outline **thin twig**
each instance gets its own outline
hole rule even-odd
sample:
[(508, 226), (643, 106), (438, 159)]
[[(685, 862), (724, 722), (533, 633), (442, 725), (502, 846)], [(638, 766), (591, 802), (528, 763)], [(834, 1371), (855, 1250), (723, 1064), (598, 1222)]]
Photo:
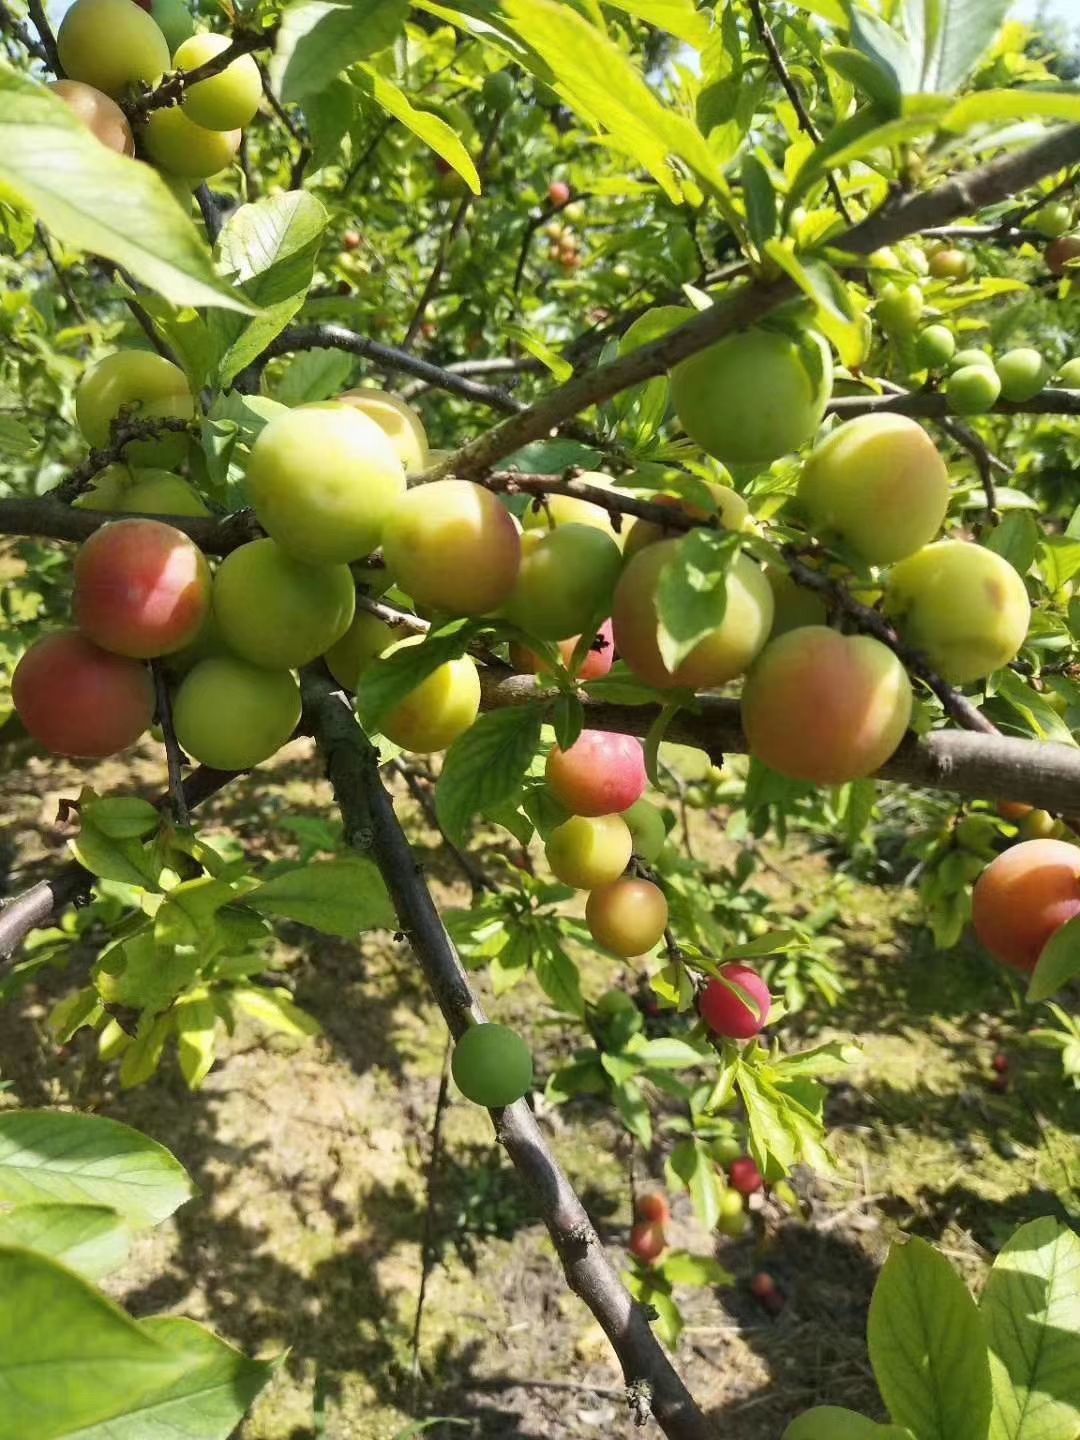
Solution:
[(392, 762), (388, 768), (403, 779), (410, 793), (421, 809), (428, 823), (440, 836), (443, 844), (459, 869), (467, 880), (475, 896), (496, 888), (473, 858), (454, 843), (447, 834), (440, 821), (430, 790), (418, 768), (398, 758)]
[(170, 804), (174, 820), (179, 827), (187, 828), (191, 823), (183, 783), (183, 755), (176, 736), (167, 678), (162, 662), (158, 659), (150, 661), (155, 690), (157, 722), (162, 730), (166, 755), (169, 786)]
[(447, 1035), (431, 1132), (431, 1147), (425, 1186), (426, 1192), (421, 1249), (421, 1275), (418, 1289), (411, 1342), (413, 1384), (417, 1386), (421, 1375), (420, 1350), (422, 1324), (428, 1281), (436, 1258), (434, 1238), (438, 1191), (438, 1176), (442, 1153), (443, 1121), (449, 1094), (450, 1062), (452, 1051), (451, 1037)]
[(306, 168), (312, 156), (312, 148), (301, 130), (274, 93), (266, 67), (263, 61), (257, 56), (253, 59), (259, 71), (262, 84), (263, 95), (274, 114), (298, 147), (298, 153), (293, 162), (290, 175), (290, 189), (300, 189)]
[(38, 34), (48, 64), (57, 78), (65, 78), (65, 72), (60, 62), (56, 40), (50, 25), (42, 0), (27, 0), (29, 16)]
[(195, 196), (211, 245), (215, 244), (222, 228), (222, 217), (216, 200), (207, 184), (203, 181), (194, 192)]
[(71, 310), (81, 324), (87, 324), (87, 316), (73, 290), (66, 274), (61, 267), (46, 231), (39, 222), (35, 226), (35, 230), (60, 289)]

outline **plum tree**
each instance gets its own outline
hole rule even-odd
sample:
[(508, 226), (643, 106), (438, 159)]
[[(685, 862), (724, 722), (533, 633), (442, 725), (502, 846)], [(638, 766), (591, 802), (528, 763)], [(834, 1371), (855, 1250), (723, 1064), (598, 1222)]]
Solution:
[(952, 683), (961, 684), (982, 679), (1014, 658), (1023, 644), (1030, 624), (1031, 609), (1024, 581), (1013, 566), (1000, 555), (980, 545), (958, 540), (942, 540), (901, 561), (889, 574), (885, 595), (885, 607), (909, 642), (925, 654), (935, 669)]
[[(601, 678), (608, 674), (614, 660), (614, 650), (612, 622), (607, 619), (599, 629), (591, 647), (574, 670), (575, 678), (583, 682)], [(512, 642), (510, 648), (510, 662), (517, 670), (524, 673), (547, 674), (552, 670), (545, 658), (519, 642)], [(556, 643), (563, 665), (567, 670), (571, 669), (573, 657), (581, 636), (574, 636)]]
[(838, 539), (870, 564), (884, 565), (912, 553), (936, 537), (944, 520), (949, 502), (949, 483), (946, 465), (928, 433), (916, 422), (902, 415), (874, 414), (857, 417), (838, 427), (813, 451), (802, 470), (798, 488), (798, 503), (815, 534), (826, 540)]
[(671, 1215), (670, 1206), (666, 1196), (659, 1192), (645, 1192), (636, 1197), (634, 1208), (635, 1215), (638, 1219), (645, 1220), (655, 1225), (665, 1225), (670, 1221)]
[(32, 739), (55, 754), (78, 758), (103, 758), (117, 753), (136, 741), (151, 724), (154, 708), (154, 688), (148, 669), (137, 661), (104, 651), (76, 631), (68, 630), (43, 636), (22, 655), (13, 672), (11, 683), (13, 707)]
[(975, 933), (986, 949), (1002, 963), (1026, 973), (1033, 971), (1046, 944), (1060, 927), (1080, 914), (1080, 847), (1054, 838), (1022, 841), (997, 857), (983, 872), (975, 884), (972, 900), (972, 916)]
[(295, 559), (269, 538), (253, 541), (232, 551), (219, 566), (213, 582), (213, 611), (228, 647), (247, 661), (272, 669), (293, 669), (310, 662), (341, 640), (352, 623), (355, 609), (355, 585), (349, 568), (345, 564), (314, 566)]
[(730, 963), (720, 968), (719, 978), (711, 978), (699, 998), (699, 1011), (708, 1028), (718, 1036), (743, 1040), (751, 1038), (759, 1033), (768, 1022), (771, 1000), (768, 986), (754, 968), (738, 963)]
[(749, 1156), (743, 1156), (731, 1164), (728, 1175), (730, 1186), (742, 1196), (747, 1197), (763, 1189), (764, 1181), (756, 1162)]
[(875, 310), (875, 317), (887, 335), (898, 337), (910, 336), (916, 330), (924, 310), (925, 298), (919, 285), (914, 283), (900, 284), (889, 282), (881, 289)]
[(133, 133), (125, 115), (115, 101), (102, 91), (90, 85), (74, 80), (59, 80), (49, 83), (48, 88), (62, 100), (74, 114), (106, 148), (124, 156), (133, 156), (135, 150)]
[(1052, 275), (1059, 277), (1063, 276), (1073, 263), (1080, 259), (1080, 235), (1069, 234), (1053, 239), (1044, 252), (1045, 263)]
[(625, 877), (592, 890), (586, 904), (586, 922), (593, 939), (602, 947), (623, 958), (629, 958), (648, 953), (662, 938), (668, 922), (668, 905), (662, 890), (651, 881)]
[[(109, 444), (113, 424), (121, 418), (132, 421), (167, 419), (190, 420), (194, 415), (194, 401), (186, 375), (176, 365), (151, 351), (122, 350), (106, 356), (84, 374), (75, 391), (76, 415), (80, 431), (91, 446), (98, 449)], [(149, 439), (131, 441), (124, 447), (124, 457), (130, 464), (168, 467), (179, 463), (187, 453), (187, 438), (183, 433), (167, 432)]]
[(502, 1108), (518, 1101), (531, 1089), (533, 1081), (533, 1064), (531, 1052), (520, 1036), (509, 1027), (492, 1023), (472, 1023), (458, 1038), (452, 1054), (451, 1069), (455, 1083), (466, 1098), (488, 1108)]
[(667, 828), (664, 821), (664, 814), (656, 805), (644, 798), (640, 798), (624, 812), (622, 817), (629, 829), (634, 853), (647, 864), (653, 864), (658, 858), (667, 840)]
[(774, 616), (769, 638), (774, 638), (791, 630), (810, 625), (822, 626), (827, 623), (828, 613), (825, 603), (817, 593), (797, 583), (786, 570), (770, 565), (765, 572), (774, 600)]
[(916, 354), (920, 363), (930, 369), (942, 368), (951, 360), (956, 351), (956, 340), (954, 334), (947, 326), (940, 324), (931, 324), (921, 331), (916, 340)]
[(1050, 368), (1039, 351), (1029, 347), (1019, 347), (1008, 351), (995, 361), (995, 368), (1001, 384), (1001, 397), (1007, 401), (1021, 403), (1030, 400), (1043, 389), (1050, 375)]
[(270, 536), (297, 558), (311, 563), (347, 563), (367, 555), (381, 543), (385, 522), (405, 493), (405, 477), (401, 462), (385, 432), (372, 420), (352, 407), (301, 408), (276, 416), (263, 428), (251, 450), (246, 479), (248, 492), (259, 521)]
[(103, 649), (134, 658), (152, 658), (183, 648), (197, 636), (210, 608), (211, 580), (209, 568), (199, 548), (182, 532), (157, 520), (133, 518), (108, 523), (93, 533), (78, 550), (73, 567), (73, 614), (79, 630)]
[(521, 561), (521, 544), (517, 524), (508, 510), (488, 490), (469, 481), (448, 479), (416, 487), (407, 492), (389, 515), (383, 533), (383, 556), (397, 584), (421, 607), (460, 616), (480, 616), (496, 610), (508, 600), (517, 582)]
[(728, 337), (678, 364), (671, 373), (671, 396), (679, 422), (688, 435), (709, 454), (726, 463), (768, 463), (799, 448), (812, 438), (822, 421), (832, 387), (832, 357), (827, 342), (816, 332), (806, 329), (797, 339), (780, 330), (758, 327)]
[(971, 257), (965, 252), (955, 247), (948, 247), (936, 251), (929, 257), (928, 268), (930, 276), (937, 279), (963, 280), (969, 277), (973, 268)]
[(726, 603), (716, 625), (672, 671), (665, 662), (658, 643), (658, 592), (664, 568), (677, 557), (682, 540), (669, 540), (653, 544), (638, 552), (627, 564), (617, 586), (612, 607), (613, 631), (617, 651), (638, 678), (657, 689), (681, 688), (704, 689), (720, 685), (744, 672), (768, 637), (774, 618), (773, 593), (762, 569), (745, 553), (735, 557), (726, 576)]
[[(747, 502), (731, 487), (712, 482), (707, 482), (720, 522), (724, 529), (734, 531), (753, 529), (753, 520)], [(624, 547), (624, 556), (628, 559), (642, 549), (665, 538), (663, 527), (640, 517), (632, 525), (627, 535)], [(705, 520), (709, 512), (681, 497), (667, 494), (651, 496), (652, 503), (671, 508), (677, 508), (694, 519)]]
[(374, 388), (362, 387), (342, 393), (336, 403), (350, 405), (376, 422), (391, 441), (407, 474), (415, 474), (424, 470), (436, 458), (430, 453), (425, 428), (416, 410), (391, 392)]
[(628, 1248), (634, 1258), (646, 1264), (652, 1264), (662, 1256), (667, 1247), (667, 1243), (663, 1226), (648, 1220), (641, 1220), (632, 1225)]
[(610, 535), (590, 526), (571, 522), (546, 533), (527, 531), (521, 538), (520, 566), (514, 589), (501, 610), (502, 616), (538, 638), (558, 641), (577, 636), (609, 610), (622, 565), (622, 554)]
[(172, 515), (192, 517), (207, 516), (212, 512), (191, 484), (172, 472), (155, 469), (136, 469), (129, 472), (131, 483), (120, 493), (118, 509), (123, 512), (132, 513)]
[[(262, 82), (258, 67), (251, 55), (243, 55), (234, 60), (218, 75), (185, 87), (181, 110), (190, 121), (210, 131), (232, 131), (248, 125), (257, 113), (262, 96)], [(191, 36), (180, 45), (173, 58), (174, 68), (184, 72), (194, 71), (231, 47), (231, 40), (226, 36), (212, 32), (202, 32)]]
[(565, 751), (556, 746), (548, 756), (545, 773), (548, 786), (554, 796), (571, 814), (590, 817), (621, 814), (627, 810), (642, 796), (647, 784), (643, 750), (640, 741), (634, 737), (618, 733), (586, 729), (582, 731), (576, 742)]
[[(385, 716), (381, 725), (382, 734), (402, 748), (417, 753), (431, 753), (445, 749), (475, 722), (479, 710), (481, 695), (479, 675), (474, 661), (467, 655), (442, 663)], [(423, 636), (415, 636), (395, 643), (384, 654), (390, 655), (401, 649), (422, 643)]]
[(190, 181), (199, 181), (216, 175), (231, 164), (239, 148), (242, 137), (241, 129), (214, 130), (198, 125), (179, 107), (157, 109), (152, 112), (142, 132), (143, 143), (151, 160), (171, 175)]
[(546, 842), (545, 855), (552, 873), (565, 884), (581, 889), (590, 890), (618, 879), (626, 869), (632, 854), (631, 832), (622, 816), (615, 814), (594, 817), (574, 816), (552, 830)]
[(343, 636), (327, 650), (324, 658), (334, 678), (343, 689), (355, 692), (358, 688), (361, 674), (373, 660), (389, 649), (398, 637), (391, 627), (366, 610), (358, 609), (350, 626)]
[(133, 86), (141, 82), (152, 86), (170, 67), (169, 47), (161, 30), (152, 18), (130, 0), (76, 0), (67, 10), (57, 33), (57, 45), (61, 66), (66, 77), (92, 86), (114, 99), (120, 99)]
[(301, 717), (300, 688), (294, 675), (284, 670), (268, 670), (231, 655), (210, 657), (197, 663), (182, 680), (172, 704), (175, 733), (182, 749), (201, 764), (227, 771), (247, 770), (270, 758), (290, 739)]
[(844, 636), (826, 627), (808, 626), (791, 631), (769, 643), (748, 675), (742, 693), (742, 721), (751, 754), (787, 778), (825, 784), (841, 784), (873, 774), (893, 754), (907, 729), (912, 707), (912, 689), (901, 661), (886, 646), (868, 636)]

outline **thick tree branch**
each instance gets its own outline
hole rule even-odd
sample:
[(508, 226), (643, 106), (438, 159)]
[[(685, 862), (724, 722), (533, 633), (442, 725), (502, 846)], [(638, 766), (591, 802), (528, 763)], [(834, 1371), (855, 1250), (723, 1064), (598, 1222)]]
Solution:
[[(829, 412), (844, 419), (880, 412), (900, 413), (907, 416), (955, 421), (959, 418), (950, 410), (945, 393), (933, 391), (912, 391), (899, 394), (837, 397), (829, 403)], [(998, 401), (989, 413), (1010, 415), (1037, 414), (1080, 415), (1080, 391), (1048, 387), (1030, 400), (1023, 402)]]
[[(79, 544), (101, 526), (113, 520), (131, 518), (130, 514), (118, 514), (74, 508), (52, 496), (0, 499), (0, 535), (53, 539)], [(262, 534), (252, 512), (243, 510), (222, 519), (168, 515), (150, 516), (183, 531), (207, 554), (224, 555)]]
[[(612, 362), (579, 375), (433, 466), (425, 477), (432, 479), (451, 473), (471, 477), (486, 471), (530, 441), (537, 440), (589, 407), (670, 369), (673, 365), (731, 333), (755, 323), (800, 293), (787, 276), (767, 282), (762, 280), (743, 286), (669, 335)], [(946, 223), (1001, 199), (1080, 159), (1080, 127), (1066, 127), (1024, 151), (1004, 156), (977, 170), (953, 177), (930, 190), (899, 199), (839, 237), (832, 248), (845, 254), (864, 255), (932, 225)]]
[(115, 426), (109, 444), (101, 449), (92, 450), (86, 459), (68, 475), (53, 492), (54, 498), (67, 501), (76, 497), (99, 472), (111, 464), (123, 461), (125, 448), (133, 441), (151, 439), (168, 432), (191, 431), (193, 422), (176, 418), (161, 418), (157, 419), (125, 421)]
[[(343, 819), (348, 843), (375, 860), (390, 892), (398, 918), (453, 1036), (460, 1036), (470, 1024), (483, 1022), (485, 1017), (445, 929), (379, 775), (377, 754), (359, 728), (349, 704), (327, 679), (305, 676), (305, 701)], [(641, 1307), (630, 1297), (607, 1258), (585, 1210), (549, 1148), (526, 1102), (492, 1112), (496, 1133), (535, 1202), (557, 1250), (570, 1288), (583, 1299), (606, 1333), (618, 1357), (628, 1386), (648, 1386), (652, 1413), (669, 1440), (715, 1440), (715, 1432), (681, 1382), (651, 1330)]]
[(184, 791), (183, 776), (184, 757), (175, 733), (167, 676), (161, 660), (155, 659), (150, 662), (154, 682), (156, 703), (156, 717), (164, 738), (169, 786), (169, 806), (177, 826), (186, 827), (190, 824), (189, 809)]

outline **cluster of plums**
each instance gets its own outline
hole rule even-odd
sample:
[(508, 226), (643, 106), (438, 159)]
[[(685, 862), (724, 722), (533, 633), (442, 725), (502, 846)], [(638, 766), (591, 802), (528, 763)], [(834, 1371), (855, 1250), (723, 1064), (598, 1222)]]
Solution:
[[(929, 370), (948, 370), (944, 390), (951, 412), (966, 416), (987, 413), (999, 399), (1016, 403), (1026, 403), (1040, 393), (1054, 376), (1053, 369), (1040, 352), (1032, 347), (1015, 347), (995, 358), (982, 348), (974, 347), (958, 350), (955, 335), (946, 325), (934, 324), (923, 329), (915, 339), (916, 358)], [(1057, 372), (1057, 383), (1066, 388), (1080, 388), (1080, 360), (1071, 359)]]
[[(726, 1169), (726, 1183), (720, 1193), (717, 1227), (723, 1234), (733, 1238), (741, 1238), (749, 1227), (750, 1221), (746, 1211), (746, 1199), (764, 1189), (764, 1180), (755, 1161), (749, 1155), (739, 1155), (730, 1161)], [(633, 1256), (644, 1264), (651, 1265), (661, 1259), (667, 1247), (667, 1228), (671, 1218), (670, 1205), (664, 1193), (651, 1191), (640, 1195), (636, 1198), (628, 1248)]]
[(262, 98), (262, 78), (251, 55), (240, 56), (218, 74), (187, 87), (180, 104), (153, 109), (135, 135), (120, 103), (137, 99), (140, 88), (153, 86), (169, 71), (193, 72), (218, 56), (232, 44), (228, 37), (215, 32), (194, 32), (192, 17), (182, 0), (75, 0), (64, 16), (57, 35), (58, 53), (66, 78), (53, 82), (51, 88), (104, 145), (122, 155), (135, 156), (137, 137), (141, 153), (168, 177), (184, 184), (195, 184), (228, 167), (239, 149), (243, 128), (253, 120)]

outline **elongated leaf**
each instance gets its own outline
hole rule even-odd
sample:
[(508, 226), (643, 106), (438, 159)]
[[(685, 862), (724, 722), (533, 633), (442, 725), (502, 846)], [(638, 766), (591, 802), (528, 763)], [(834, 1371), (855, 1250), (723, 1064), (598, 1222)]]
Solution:
[(216, 276), (208, 254), (191, 221), (152, 167), (116, 154), (96, 140), (65, 104), (41, 85), (0, 64), (0, 185), (19, 198), (64, 245), (120, 263), (139, 281), (177, 305), (221, 307), (250, 313), (251, 307)]
[(421, 644), (403, 645), (387, 656), (376, 659), (365, 669), (363, 681), (357, 698), (360, 717), (366, 729), (377, 731), (383, 718), (442, 664), (465, 653), (474, 631), (468, 621), (455, 621), (428, 635)]
[(118, 1212), (106, 1206), (53, 1203), (31, 1203), (0, 1211), (0, 1247), (27, 1249), (45, 1255), (91, 1279), (96, 1279), (118, 1268), (125, 1260), (129, 1246), (130, 1232)]
[(436, 792), (437, 811), (443, 828), (452, 840), (460, 842), (473, 815), (510, 800), (517, 794), (527, 770), (539, 747), (543, 715), (542, 704), (487, 712), (453, 744), (447, 754)]
[(21, 1110), (0, 1114), (0, 1200), (20, 1203), (46, 1201), (109, 1206), (136, 1227), (159, 1224), (192, 1196), (193, 1186), (182, 1166), (166, 1149), (144, 1135), (116, 1121), (92, 1115), (39, 1110)]
[(943, 127), (959, 132), (977, 125), (1002, 122), (1013, 119), (1029, 120), (1037, 117), (1080, 124), (1080, 89), (1074, 86), (1060, 86), (1053, 89), (1027, 87), (1010, 90), (979, 91), (965, 96), (948, 110), (941, 122)]
[(272, 1032), (298, 1037), (310, 1037), (321, 1033), (321, 1027), (315, 1019), (299, 1008), (285, 989), (246, 988), (238, 987), (229, 992), (229, 1001), (237, 1009), (247, 1014)]
[(328, 934), (351, 938), (368, 929), (394, 927), (396, 921), (386, 888), (373, 862), (360, 857), (315, 862), (277, 875), (244, 895), (244, 904), (266, 915), (295, 920)]
[(906, 1426), (921, 1440), (986, 1440), (991, 1407), (991, 1384), (987, 1345), (981, 1316), (968, 1290), (946, 1259), (922, 1239), (914, 1238), (902, 1245), (893, 1245), (876, 1287), (870, 1309), (868, 1332), (871, 1359), (878, 1385), (894, 1422)]
[(705, 636), (721, 624), (726, 610), (728, 573), (741, 544), (736, 534), (697, 528), (685, 536), (661, 570), (657, 591), (658, 641), (661, 656), (669, 669), (674, 670)]
[(1061, 989), (1080, 973), (1080, 917), (1075, 917), (1058, 928), (1042, 950), (1030, 982), (1027, 997), (1030, 1002), (1044, 1000)]
[(878, 1424), (857, 1413), (839, 1407), (821, 1406), (797, 1418), (785, 1431), (781, 1440), (913, 1440), (910, 1431), (902, 1427)]
[(271, 81), (284, 102), (298, 101), (327, 87), (334, 78), (351, 65), (391, 44), (403, 28), (408, 10), (408, 0), (349, 0), (345, 3), (334, 3), (330, 0), (295, 0), (284, 11), (274, 56), (270, 67)]
[(431, 112), (414, 107), (401, 89), (371, 66), (359, 66), (356, 78), (358, 83), (384, 111), (403, 124), (445, 161), (463, 178), (474, 194), (479, 194), (481, 190), (480, 179), (472, 158), (457, 134), (441, 117)]
[(538, 983), (558, 1009), (581, 1018), (585, 1013), (585, 1006), (580, 987), (580, 976), (577, 966), (558, 942), (557, 938), (543, 932), (533, 954), (534, 969)]
[(995, 36), (1013, 0), (906, 0), (904, 12), (906, 28), (918, 67), (914, 88), (923, 93), (952, 95), (971, 73)]
[(1049, 1216), (1020, 1227), (999, 1253), (983, 1293), (981, 1307), (988, 1334), (994, 1401), (988, 1440), (1056, 1440), (1080, 1430), (1080, 1237)]
[(647, 22), (678, 38), (699, 51), (708, 44), (710, 37), (710, 25), (704, 12), (696, 7), (695, 0), (606, 0), (610, 6)]

